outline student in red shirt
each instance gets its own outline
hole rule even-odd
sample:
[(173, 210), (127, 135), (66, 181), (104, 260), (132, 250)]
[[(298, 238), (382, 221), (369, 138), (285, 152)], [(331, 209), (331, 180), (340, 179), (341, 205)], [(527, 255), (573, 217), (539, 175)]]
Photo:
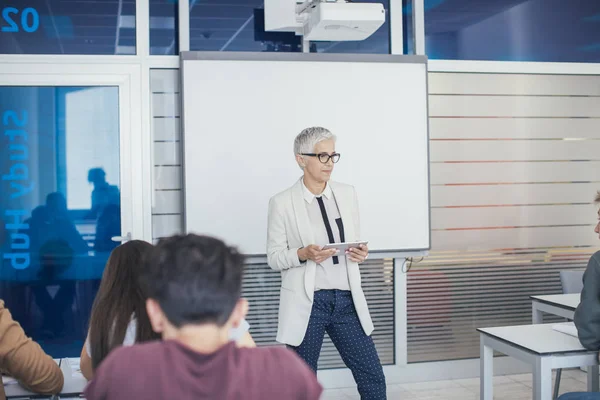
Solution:
[(186, 400), (216, 399), (257, 400), (280, 399), (317, 400), (323, 391), (311, 369), (292, 352), (284, 348), (240, 348), (229, 341), (229, 331), (238, 326), (247, 313), (248, 302), (240, 298), (243, 267), (243, 255), (216, 238), (190, 234), (161, 240), (149, 256), (141, 276), (141, 283), (148, 298), (146, 308), (154, 331), (161, 334), (163, 340), (115, 349), (103, 362), (85, 392), (87, 400), (171, 399)]

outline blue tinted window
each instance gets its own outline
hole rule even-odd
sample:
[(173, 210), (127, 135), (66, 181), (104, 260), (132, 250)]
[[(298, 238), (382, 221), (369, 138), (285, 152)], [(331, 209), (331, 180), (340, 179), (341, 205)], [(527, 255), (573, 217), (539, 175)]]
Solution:
[[(251, 0), (239, 0), (227, 2), (216, 0), (197, 1), (191, 0), (190, 7), (190, 49), (197, 51), (255, 51), (302, 52), (302, 46), (301, 37), (292, 32), (264, 32), (264, 16), (263, 1)], [(390, 50), (389, 32), (389, 0), (364, 0), (361, 2), (383, 3), (388, 13), (386, 17), (386, 22), (374, 35), (363, 41), (357, 42), (311, 42), (310, 52), (347, 53), (373, 53), (388, 54)]]
[(448, 0), (425, 0), (426, 53), (430, 58), (439, 59), (565, 62), (600, 62), (600, 2), (587, 0), (488, 0), (484, 1)]
[(414, 39), (413, 12), (413, 0), (403, 0), (403, 44), (404, 54), (415, 54), (414, 43)]
[(135, 39), (135, 0), (106, 1), (84, 0), (3, 0), (0, 4), (0, 53), (7, 54), (95, 54), (99, 55), (128, 54), (136, 54)]
[(192, 1), (190, 3), (190, 49), (198, 51), (301, 51), (301, 40), (293, 34), (264, 32), (264, 22), (263, 1), (253, 0), (241, 0), (224, 2), (219, 0)]
[(150, 54), (155, 55), (174, 55), (179, 54), (178, 31), (178, 0), (150, 0), (149, 4), (150, 24)]
[(78, 356), (86, 333), (89, 314), (109, 253), (118, 244), (110, 239), (121, 234), (120, 209), (120, 188), (118, 87), (0, 87), (0, 111), (2, 119), (2, 134), (0, 140), (0, 297), (28, 334), (55, 357)]

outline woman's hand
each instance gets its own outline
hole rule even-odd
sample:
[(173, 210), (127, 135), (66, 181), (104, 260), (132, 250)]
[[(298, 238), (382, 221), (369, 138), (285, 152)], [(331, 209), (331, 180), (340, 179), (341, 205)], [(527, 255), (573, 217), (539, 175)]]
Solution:
[(322, 250), (322, 246), (314, 245), (310, 245), (298, 250), (298, 256), (301, 261), (311, 260), (318, 264), (339, 253), (339, 250), (333, 249)]
[(363, 244), (360, 244), (358, 248), (357, 247), (353, 247), (346, 250), (346, 254), (350, 260), (357, 263), (361, 263), (365, 261), (367, 259), (368, 255), (368, 246)]
[(87, 354), (86, 344), (89, 339), (89, 335), (84, 344), (81, 352), (80, 359), (80, 367), (82, 374), (89, 382), (93, 377), (93, 370), (91, 357)]

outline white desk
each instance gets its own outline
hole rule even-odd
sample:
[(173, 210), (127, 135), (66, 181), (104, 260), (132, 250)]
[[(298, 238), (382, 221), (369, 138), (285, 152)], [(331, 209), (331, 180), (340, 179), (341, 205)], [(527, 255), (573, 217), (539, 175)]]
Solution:
[[(16, 384), (12, 384), (4, 387), (8, 399), (15, 398), (22, 399), (45, 398), (43, 399), (60, 398), (58, 399), (78, 397), (84, 390), (88, 381), (79, 373), (74, 373), (68, 358), (60, 360), (60, 367), (64, 377), (64, 381), (63, 390), (56, 396), (47, 396), (33, 393)], [(76, 360), (77, 365), (79, 362), (79, 358), (72, 359), (70, 360)], [(54, 360), (58, 363), (59, 363), (59, 360)]]
[(535, 324), (541, 324), (543, 321), (543, 313), (547, 313), (563, 317), (573, 321), (574, 317), (574, 312), (580, 302), (580, 293), (575, 294), (563, 294), (555, 295), (533, 296), (530, 297), (532, 301), (532, 322)]
[(478, 329), (480, 336), (480, 400), (493, 400), (493, 354), (494, 350), (518, 359), (531, 365), (533, 370), (533, 399), (538, 400), (547, 400), (552, 398), (552, 369), (580, 367), (588, 367), (588, 391), (598, 391), (599, 387), (598, 364), (598, 352), (588, 350), (582, 347), (578, 339), (574, 337), (552, 330), (552, 324), (539, 324), (535, 325), (529, 325)]
[(71, 364), (76, 364), (79, 369), (79, 358), (66, 358), (62, 360), (61, 367), (65, 379), (63, 389), (58, 395), (60, 399), (79, 396), (84, 391), (88, 381), (83, 376), (79, 370), (75, 371), (71, 368)]

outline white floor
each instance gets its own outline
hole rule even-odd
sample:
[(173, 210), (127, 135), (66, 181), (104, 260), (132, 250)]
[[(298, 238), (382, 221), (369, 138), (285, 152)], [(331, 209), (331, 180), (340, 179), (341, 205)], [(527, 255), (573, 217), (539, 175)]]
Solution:
[[(387, 387), (388, 400), (437, 400), (441, 399), (450, 400), (479, 400), (479, 378), (454, 380), (392, 385)], [(494, 399), (505, 400), (521, 400), (532, 399), (532, 377), (530, 373), (521, 375), (515, 375), (499, 376), (494, 378)], [(587, 375), (579, 369), (563, 370), (560, 386), (560, 393), (583, 391), (587, 391)], [(358, 400), (360, 396), (355, 388), (326, 390), (320, 400), (347, 400), (351, 399)]]

